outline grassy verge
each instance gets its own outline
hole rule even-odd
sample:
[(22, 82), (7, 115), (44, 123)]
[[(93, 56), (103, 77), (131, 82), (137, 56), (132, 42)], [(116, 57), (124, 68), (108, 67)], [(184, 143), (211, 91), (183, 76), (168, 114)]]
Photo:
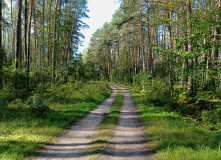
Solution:
[(159, 107), (153, 103), (146, 101), (143, 98), (141, 94), (137, 94), (133, 93), (134, 99), (141, 113), (141, 118), (143, 121), (143, 126), (146, 132), (146, 138), (152, 140), (147, 143), (148, 147), (155, 149), (157, 153), (156, 154), (155, 159), (176, 160), (209, 160), (207, 159), (216, 160), (221, 160), (221, 148), (220, 150), (221, 142), (221, 132), (213, 132), (207, 129), (199, 122), (195, 121), (195, 122), (179, 115), (180, 114), (167, 110), (164, 106)]
[(91, 156), (88, 158), (91, 159), (96, 159), (104, 152), (107, 147), (108, 146), (107, 141), (111, 136), (112, 135), (117, 124), (120, 113), (120, 107), (122, 106), (123, 100), (123, 94), (120, 92), (119, 91), (115, 99), (110, 110), (110, 114), (103, 118), (102, 122), (101, 122), (97, 128), (98, 133), (94, 138), (93, 136), (92, 144), (93, 144), (91, 148), (86, 151), (89, 152), (91, 153)]
[(35, 101), (32, 106), (40, 106), (40, 109), (46, 105), (50, 108), (44, 116), (39, 116), (39, 111), (37, 115), (35, 110), (31, 110), (29, 105), (24, 102), (20, 100), (8, 104), (0, 107), (0, 159), (7, 159), (14, 160), (29, 159), (28, 157), (36, 150), (41, 148), (43, 146), (48, 142), (57, 138), (71, 123), (76, 122), (80, 118), (86, 114), (91, 110), (95, 108), (103, 101), (110, 96), (111, 92), (110, 87), (106, 83), (102, 82), (89, 82), (85, 84), (69, 84), (61, 86), (43, 90), (33, 95), (44, 101), (40, 103)]

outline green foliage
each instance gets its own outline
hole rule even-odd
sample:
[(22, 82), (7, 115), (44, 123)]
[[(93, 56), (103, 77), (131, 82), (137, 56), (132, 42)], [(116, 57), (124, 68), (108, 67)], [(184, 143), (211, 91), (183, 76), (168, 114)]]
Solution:
[(46, 116), (48, 111), (49, 111), (49, 107), (47, 103), (43, 102), (43, 99), (39, 97), (33, 96), (35, 97), (30, 97), (27, 101), (26, 103), (30, 108), (33, 113), (38, 117), (42, 117)]
[(206, 127), (212, 130), (219, 131), (221, 131), (221, 105), (216, 105), (216, 108), (211, 110), (203, 110), (201, 113), (201, 118), (202, 122), (206, 125)]
[(212, 130), (217, 131), (221, 128), (220, 124), (221, 118), (219, 108), (219, 92), (214, 92), (214, 90), (209, 90), (204, 88), (200, 89), (200, 87), (194, 94), (189, 90), (183, 92), (180, 88), (179, 84), (175, 84), (172, 93), (171, 97), (171, 89), (167, 77), (162, 78), (156, 77), (154, 80), (154, 84), (150, 76), (146, 73), (141, 73), (136, 76), (136, 82), (133, 83), (133, 92), (139, 94), (144, 104), (149, 104), (160, 107), (168, 111), (172, 111), (177, 113), (185, 117), (189, 117), (204, 124), (204, 125)]
[[(84, 83), (83, 82), (69, 83), (65, 85), (59, 86), (53, 86), (52, 88), (44, 87), (44, 84), (39, 85), (39, 89), (38, 91), (31, 93), (35, 96), (31, 96), (28, 100), (23, 101), (22, 99), (17, 99), (12, 102), (7, 102), (3, 101), (3, 103), (7, 103), (8, 106), (0, 110), (0, 133), (3, 133), (0, 137), (0, 159), (27, 159), (35, 151), (43, 147), (47, 143), (51, 140), (54, 140), (58, 136), (62, 134), (63, 130), (67, 128), (71, 124), (79, 119), (86, 114), (91, 110), (97, 108), (95, 107), (111, 95), (111, 90), (107, 83), (103, 82), (92, 82)], [(47, 111), (47, 116), (42, 116), (41, 113), (44, 112), (46, 107), (50, 107)], [(12, 133), (5, 136), (4, 138), (5, 133)], [(29, 105), (25, 104), (28, 101)], [(91, 101), (87, 98), (90, 97)], [(48, 104), (44, 103), (45, 100)], [(38, 113), (40, 117), (37, 116)]]
[(141, 72), (141, 73), (135, 76), (136, 81), (133, 84), (133, 86), (137, 86), (144, 97), (144, 99), (149, 98), (160, 97), (169, 98), (170, 96), (171, 95), (167, 93), (170, 92), (170, 87), (168, 83), (168, 79), (166, 78), (164, 78), (158, 77), (154, 79), (154, 84), (153, 82), (150, 75), (149, 74), (145, 72)]
[[(0, 91), (0, 110), (1, 110), (7, 108), (7, 106), (8, 104), (4, 101), (4, 97), (3, 99), (1, 95), (2, 93)], [(0, 112), (1, 112), (2, 111), (0, 111)]]
[[(187, 160), (196, 159), (201, 159), (205, 160), (209, 158), (210, 159), (218, 160), (220, 156), (220, 147), (221, 143), (220, 139), (221, 137), (220, 130), (213, 132), (209, 129), (205, 128), (204, 125), (195, 119), (181, 116), (181, 115), (173, 110), (168, 110), (167, 105), (171, 101), (170, 99), (156, 98), (152, 98), (144, 102), (141, 94), (136, 93), (133, 93), (133, 95), (136, 103), (140, 111), (143, 124), (143, 128), (145, 133), (148, 140), (147, 146), (152, 149), (156, 150), (155, 159), (169, 159), (176, 160), (189, 159)], [(217, 113), (211, 112), (207, 112), (203, 113), (204, 117), (207, 122), (208, 120), (208, 113), (212, 118), (217, 119), (221, 112), (217, 109)]]

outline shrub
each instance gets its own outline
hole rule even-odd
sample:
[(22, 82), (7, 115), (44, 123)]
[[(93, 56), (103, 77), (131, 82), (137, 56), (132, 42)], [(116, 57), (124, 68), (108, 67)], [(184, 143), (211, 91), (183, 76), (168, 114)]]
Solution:
[(8, 104), (6, 103), (4, 99), (5, 99), (1, 91), (0, 93), (0, 113), (3, 109), (7, 108)]
[(221, 107), (220, 105), (216, 105), (216, 109), (210, 110), (203, 110), (201, 114), (201, 118), (203, 123), (207, 125), (207, 129), (208, 128), (212, 130), (219, 130), (221, 127)]
[(34, 97), (32, 98), (32, 97), (27, 100), (27, 104), (30, 108), (33, 113), (38, 117), (42, 117), (46, 116), (49, 110), (49, 107), (47, 103), (43, 102), (42, 98), (38, 97)]

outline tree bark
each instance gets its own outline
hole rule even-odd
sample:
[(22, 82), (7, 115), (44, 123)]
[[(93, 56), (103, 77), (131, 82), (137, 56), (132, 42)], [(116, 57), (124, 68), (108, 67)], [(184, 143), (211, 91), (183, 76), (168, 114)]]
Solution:
[(22, 0), (18, 0), (18, 15), (17, 19), (18, 17), (17, 24), (17, 39), (16, 48), (17, 46), (16, 50), (15, 63), (15, 69), (18, 69), (19, 67), (19, 59), (21, 55), (22, 46), (21, 39), (21, 20), (22, 4)]
[(49, 63), (50, 57), (50, 48), (49, 44), (50, 34), (50, 27), (51, 23), (50, 25), (51, 19), (51, 12), (52, 0), (50, 2), (49, 11), (48, 24), (48, 29), (47, 42), (47, 58)]
[(149, 15), (150, 17), (149, 10), (149, 0), (146, 0), (147, 8), (146, 17), (147, 15), (146, 19), (147, 17), (147, 25), (148, 31), (147, 35), (148, 33), (147, 37), (148, 41), (147, 45), (147, 49), (149, 53), (149, 55), (150, 67), (149, 67), (152, 78), (152, 83), (153, 81), (153, 77), (154, 79), (153, 74), (153, 60), (151, 46), (150, 47), (151, 43), (151, 35), (150, 24), (150, 20)]
[[(191, 21), (191, 5), (190, 0), (186, 0), (186, 8), (187, 12), (186, 10), (187, 22), (187, 29), (188, 45), (188, 53), (191, 53), (192, 52), (191, 41), (190, 36), (192, 33), (192, 29), (190, 21)], [(189, 86), (192, 94), (194, 91), (193, 81), (193, 77), (191, 77), (190, 80), (190, 86)], [(190, 66), (192, 70), (193, 68), (193, 59), (191, 59), (191, 63)]]
[[(22, 49), (22, 45), (21, 32), (21, 21), (22, 5), (22, 0), (18, 0), (18, 15), (17, 20), (18, 18), (17, 23), (17, 41), (16, 45), (17, 49), (16, 47), (15, 63), (15, 69), (16, 71), (19, 67), (19, 60), (21, 56)], [(17, 89), (18, 82), (16, 77), (15, 81), (14, 88)]]
[(27, 64), (28, 66), (27, 61), (28, 61), (27, 58), (28, 60), (27, 53), (28, 55), (27, 50), (27, 34), (28, 20), (28, 7), (27, 0), (25, 0), (25, 13), (24, 18), (25, 16), (25, 20), (24, 23), (25, 21), (24, 26), (24, 46), (25, 48), (24, 53), (24, 57), (23, 55), (24, 60), (26, 63), (25, 67), (27, 68)]
[(54, 23), (53, 38), (53, 48), (52, 63), (52, 79), (54, 79), (55, 65), (56, 67), (55, 62), (55, 58), (56, 54), (55, 56), (56, 52), (55, 54), (56, 50), (55, 52), (56, 44), (56, 26), (57, 18), (57, 14), (58, 0), (56, 0), (55, 11), (54, 19)]
[[(219, 56), (219, 52), (218, 47), (215, 48), (214, 57), (214, 63), (215, 77), (218, 77), (218, 69), (217, 71), (218, 66)], [(221, 27), (219, 27), (221, 26), (217, 27), (216, 31), (216, 35), (215, 40), (217, 46), (220, 42), (220, 38), (221, 37), (217, 36), (221, 34)], [(221, 11), (219, 10), (216, 18), (216, 22), (218, 23), (220, 19), (221, 15)], [(215, 84), (217, 83), (214, 79), (214, 88), (218, 87), (219, 86)], [(219, 8), (221, 8), (221, 0), (219, 0), (218, 5)]]
[[(29, 14), (28, 27), (28, 44), (27, 49), (28, 47), (27, 54), (27, 62), (26, 75), (29, 76), (30, 68), (30, 50), (31, 44), (29, 43), (31, 43), (30, 39), (31, 31), (31, 26), (32, 16), (33, 4), (33, 0), (30, 0), (29, 10)], [(27, 85), (29, 85), (29, 77), (27, 80)]]
[[(2, 40), (2, 0), (0, 0), (0, 73), (2, 72), (3, 60), (3, 55)], [(0, 88), (1, 90), (3, 85), (2, 82), (3, 78), (4, 77), (0, 76)], [(1, 75), (3, 74), (0, 74)]]

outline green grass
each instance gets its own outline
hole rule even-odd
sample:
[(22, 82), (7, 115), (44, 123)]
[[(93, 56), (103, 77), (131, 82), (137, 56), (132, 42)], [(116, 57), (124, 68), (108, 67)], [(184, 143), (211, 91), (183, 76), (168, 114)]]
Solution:
[(143, 122), (143, 127), (146, 134), (146, 138), (151, 141), (146, 142), (148, 147), (156, 150), (155, 159), (176, 160), (220, 160), (221, 158), (220, 146), (221, 146), (221, 132), (213, 132), (203, 127), (203, 125), (196, 121), (193, 121), (181, 116), (177, 113), (170, 111), (166, 110), (163, 106), (159, 107), (152, 103), (146, 102), (140, 94), (133, 94), (136, 104), (140, 111), (140, 115)]
[(91, 110), (94, 109), (111, 94), (111, 89), (106, 83), (102, 82), (87, 82), (89, 83), (79, 85), (77, 88), (74, 84), (64, 85), (57, 87), (45, 90), (34, 94), (40, 97), (44, 100), (48, 102), (50, 109), (47, 115), (43, 117), (39, 117), (35, 115), (25, 103), (19, 100), (7, 105), (9, 106), (1, 107), (0, 114), (0, 159), (7, 159), (14, 160), (29, 159), (29, 157), (33, 155), (34, 151), (39, 149), (43, 147), (47, 142), (56, 140), (56, 139), (69, 125), (74, 123)]
[(97, 129), (98, 133), (94, 138), (93, 136), (92, 144), (91, 148), (86, 151), (91, 153), (91, 155), (89, 157), (89, 159), (97, 159), (107, 148), (108, 144), (107, 142), (108, 140), (114, 132), (114, 130), (118, 122), (118, 119), (120, 115), (120, 109), (122, 105), (123, 101), (123, 94), (120, 92), (119, 91), (115, 99), (110, 110), (110, 114), (104, 117), (102, 121), (98, 126)]

